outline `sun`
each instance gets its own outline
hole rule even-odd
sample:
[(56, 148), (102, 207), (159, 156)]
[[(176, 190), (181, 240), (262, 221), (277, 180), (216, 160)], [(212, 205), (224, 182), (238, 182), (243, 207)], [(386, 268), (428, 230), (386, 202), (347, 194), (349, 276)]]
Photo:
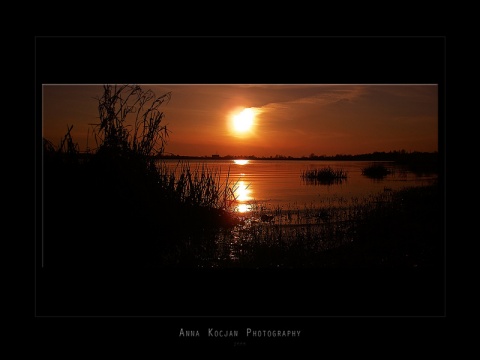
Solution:
[(254, 123), (255, 113), (253, 109), (249, 108), (245, 108), (239, 113), (233, 116), (233, 129), (238, 133), (244, 133), (250, 131)]

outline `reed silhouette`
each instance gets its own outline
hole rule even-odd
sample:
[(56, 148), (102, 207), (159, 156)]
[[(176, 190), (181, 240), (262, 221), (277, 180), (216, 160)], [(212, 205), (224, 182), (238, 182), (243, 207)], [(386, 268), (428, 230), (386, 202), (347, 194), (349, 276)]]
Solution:
[(221, 267), (272, 268), (372, 268), (376, 267), (391, 268), (441, 268), (443, 259), (442, 220), (440, 186), (436, 183), (428, 186), (389, 191), (354, 201), (349, 206), (332, 206), (324, 208), (292, 208), (274, 212), (276, 217), (262, 215), (263, 209), (257, 212), (262, 222), (246, 221), (232, 231), (225, 231), (220, 238), (223, 247), (218, 250), (209, 261)]
[(385, 177), (389, 174), (391, 174), (391, 170), (388, 169), (385, 165), (381, 164), (374, 163), (369, 166), (362, 169), (362, 174), (370, 178), (377, 179), (381, 179)]
[(342, 169), (333, 169), (330, 167), (325, 167), (325, 168), (309, 170), (304, 171), (301, 175), (302, 179), (308, 184), (317, 184), (330, 185), (336, 183), (338, 184), (347, 179), (347, 173)]
[(159, 263), (166, 253), (175, 254), (186, 243), (194, 243), (189, 247), (195, 250), (195, 236), (205, 230), (221, 226), (230, 226), (232, 219), (226, 209), (235, 199), (229, 182), (219, 185), (217, 174), (205, 169), (191, 169), (187, 162), (182, 165), (180, 174), (168, 173), (163, 166), (158, 166), (157, 156), (163, 153), (168, 137), (168, 132), (160, 106), (171, 98), (170, 92), (158, 97), (150, 90), (145, 91), (139, 86), (126, 85), (120, 86), (105, 85), (103, 95), (98, 98), (99, 123), (92, 124), (96, 147), (89, 155), (81, 154), (71, 135), (72, 126), (67, 126), (67, 133), (57, 148), (51, 141), (44, 139), (43, 165), (44, 197), (44, 248), (46, 265), (110, 267), (119, 265), (136, 267)]

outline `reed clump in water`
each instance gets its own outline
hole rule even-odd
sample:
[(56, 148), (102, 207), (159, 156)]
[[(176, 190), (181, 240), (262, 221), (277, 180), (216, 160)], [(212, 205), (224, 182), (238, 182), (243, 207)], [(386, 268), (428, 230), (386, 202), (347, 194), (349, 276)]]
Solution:
[(331, 184), (340, 182), (347, 179), (347, 173), (342, 169), (333, 169), (330, 167), (324, 167), (326, 168), (305, 170), (301, 175), (302, 179), (308, 182), (318, 183), (323, 184)]
[(379, 179), (383, 178), (392, 173), (392, 171), (388, 169), (385, 165), (381, 164), (373, 164), (369, 166), (362, 169), (362, 175), (366, 176), (370, 178)]

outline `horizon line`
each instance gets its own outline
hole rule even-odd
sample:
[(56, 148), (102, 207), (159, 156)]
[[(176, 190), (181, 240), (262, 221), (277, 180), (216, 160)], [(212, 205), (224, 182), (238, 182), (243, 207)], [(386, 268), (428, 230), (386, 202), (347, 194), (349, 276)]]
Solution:
[[(192, 155), (186, 155), (170, 153), (166, 154), (154, 155), (159, 157), (164, 156), (171, 156), (194, 157), (241, 157), (272, 158), (279, 157), (302, 158), (310, 158), (310, 155), (295, 156), (289, 155), (278, 154), (265, 156), (258, 156), (253, 154), (249, 155), (234, 155), (230, 154), (222, 155), (218, 154)], [(391, 154), (398, 153), (411, 154), (416, 153), (431, 154), (438, 153), (438, 150), (430, 151), (423, 151), (415, 150), (409, 151), (403, 149), (399, 150), (381, 151), (376, 151), (367, 153), (347, 154), (338, 153), (334, 155), (319, 154), (319, 155), (313, 153), (315, 157), (325, 157), (348, 156), (359, 156), (381, 154)]]

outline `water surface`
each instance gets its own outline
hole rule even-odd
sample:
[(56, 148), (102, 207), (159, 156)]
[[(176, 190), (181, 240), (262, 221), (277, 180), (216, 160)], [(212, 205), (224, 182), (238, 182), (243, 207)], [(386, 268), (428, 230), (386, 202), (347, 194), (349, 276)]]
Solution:
[[(200, 169), (204, 166), (220, 174), (220, 181), (224, 183), (228, 179), (235, 192), (237, 200), (235, 208), (239, 212), (248, 212), (261, 206), (267, 209), (288, 209), (314, 207), (344, 206), (350, 204), (353, 199), (358, 199), (389, 191), (397, 190), (407, 187), (429, 185), (438, 177), (434, 174), (424, 174), (420, 175), (407, 171), (391, 162), (381, 162), (393, 172), (382, 179), (368, 178), (362, 174), (362, 169), (372, 164), (372, 161), (326, 161), (304, 160), (218, 160), (202, 159), (183, 161), (189, 163), (191, 170)], [(304, 180), (301, 175), (305, 170), (320, 169), (328, 167), (345, 170), (348, 179), (327, 185)], [(171, 169), (180, 168), (178, 160), (165, 160), (166, 165)]]

